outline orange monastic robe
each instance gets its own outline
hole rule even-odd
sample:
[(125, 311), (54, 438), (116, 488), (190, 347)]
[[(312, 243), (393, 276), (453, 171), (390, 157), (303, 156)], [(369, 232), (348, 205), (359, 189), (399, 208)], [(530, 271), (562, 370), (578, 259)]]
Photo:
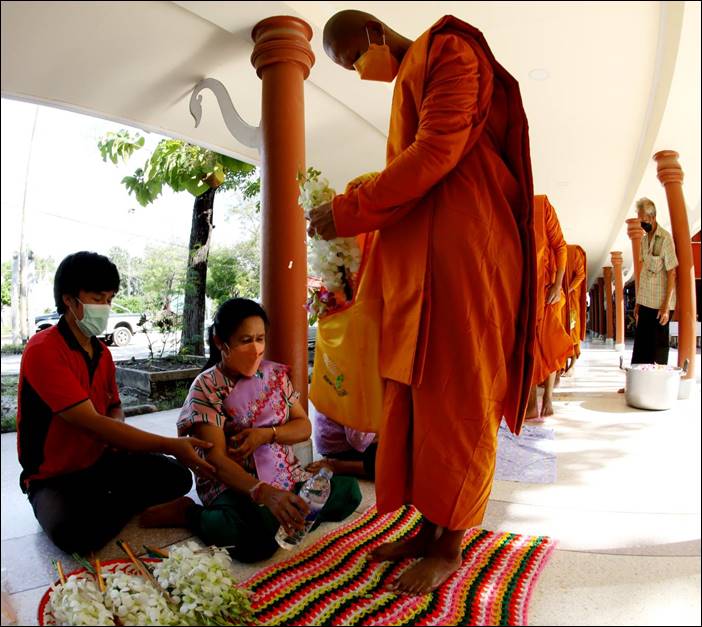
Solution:
[(349, 236), (377, 229), (382, 271), (383, 312), (381, 326), (380, 367), (386, 386), (376, 477), (377, 502), (380, 512), (393, 511), (405, 503), (413, 503), (430, 521), (452, 529), (463, 529), (481, 523), (493, 479), (498, 425), (503, 415), (513, 430), (519, 431), (528, 399), (535, 314), (532, 302), (535, 275), (532, 218), (533, 198), (527, 124), (516, 81), (496, 62), (479, 31), (449, 15), (412, 43), (401, 64), (394, 89), (385, 169), (378, 177), (333, 200), (335, 225), (340, 236)]
[(570, 355), (580, 356), (580, 343), (585, 339), (586, 329), (587, 290), (586, 269), (586, 253), (579, 245), (567, 245), (567, 263), (563, 281), (563, 288), (567, 296), (567, 305), (564, 309), (565, 314), (563, 318), (564, 327), (570, 334), (572, 346)]
[(565, 270), (567, 261), (567, 248), (555, 210), (545, 195), (536, 195), (534, 201), (534, 223), (536, 250), (537, 279), (535, 296), (537, 310), (536, 319), (536, 340), (534, 346), (534, 365), (533, 384), (541, 384), (549, 374), (564, 367), (566, 359), (571, 353), (572, 345), (569, 332), (563, 327), (562, 310), (566, 305), (566, 297), (561, 289), (561, 300), (551, 305), (546, 305), (546, 298), (549, 287), (554, 283), (558, 269)]

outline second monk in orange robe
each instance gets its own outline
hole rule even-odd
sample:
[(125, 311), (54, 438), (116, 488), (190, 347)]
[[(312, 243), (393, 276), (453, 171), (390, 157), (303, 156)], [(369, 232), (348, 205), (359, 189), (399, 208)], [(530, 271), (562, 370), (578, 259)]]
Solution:
[(378, 253), (381, 257), (383, 303), (380, 367), (386, 382), (384, 413), (376, 470), (377, 505), (381, 512), (390, 512), (410, 502), (425, 516), (425, 524), (413, 541), (381, 546), (372, 557), (393, 560), (408, 556), (423, 557), (398, 580), (399, 590), (422, 594), (441, 584), (461, 563), (460, 543), (467, 528), (481, 523), (493, 481), (498, 427), (503, 415), (514, 432), (521, 428), (531, 380), (531, 359), (534, 325), (535, 255), (532, 220), (533, 198), (527, 124), (517, 82), (496, 62), (480, 31), (448, 15), (412, 43), (370, 15), (351, 10), (335, 15), (325, 26), (325, 49), (332, 60), (348, 69), (356, 68), (363, 78), (391, 81), (397, 75), (391, 112), (386, 168), (378, 176), (312, 213), (311, 230), (329, 238), (378, 230)]
[[(532, 419), (553, 414), (552, 395), (556, 372), (564, 368), (572, 347), (570, 335), (563, 326), (562, 311), (566, 304), (566, 298), (562, 288), (562, 284), (567, 262), (567, 248), (555, 210), (545, 195), (537, 195), (534, 199), (534, 225), (536, 248), (537, 279), (535, 289), (536, 311), (536, 340), (534, 346), (534, 369), (531, 394), (527, 411), (527, 419)], [(536, 407), (536, 385), (544, 383), (544, 395), (540, 414)]]
[(567, 306), (564, 310), (566, 314), (563, 319), (565, 329), (570, 333), (572, 345), (571, 353), (568, 358), (565, 374), (572, 374), (572, 370), (581, 353), (580, 344), (585, 338), (586, 330), (587, 289), (586, 270), (587, 264), (585, 251), (579, 245), (567, 245), (567, 260), (566, 271), (563, 281), (563, 286), (567, 299)]

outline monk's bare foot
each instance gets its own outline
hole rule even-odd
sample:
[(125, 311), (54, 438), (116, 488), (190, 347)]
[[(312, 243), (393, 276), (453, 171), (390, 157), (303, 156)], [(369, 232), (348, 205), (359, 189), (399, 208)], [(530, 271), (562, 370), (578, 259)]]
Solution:
[(525, 416), (525, 420), (534, 420), (539, 418), (539, 415), (537, 405), (537, 396), (536, 387), (532, 386), (529, 397), (528, 402), (527, 408)]
[(374, 549), (369, 555), (370, 561), (400, 561), (406, 558), (414, 558), (423, 557), (426, 551), (427, 543), (425, 539), (416, 536), (409, 540), (393, 542), (383, 544)]
[(538, 408), (533, 408), (535, 409), (528, 410), (525, 416), (525, 420), (531, 420), (539, 418)]
[(403, 573), (392, 588), (400, 592), (413, 595), (422, 595), (431, 592), (440, 586), (455, 572), (460, 568), (462, 561), (460, 555), (453, 558), (426, 556)]
[(541, 412), (540, 416), (543, 418), (554, 415), (554, 412), (551, 399), (547, 399), (542, 402)]
[(195, 504), (193, 500), (184, 496), (169, 502), (151, 507), (145, 510), (141, 515), (139, 521), (140, 526), (145, 528), (160, 527), (188, 527), (187, 513)]
[(408, 540), (385, 543), (372, 550), (368, 557), (372, 561), (400, 561), (407, 558), (418, 558), (424, 556), (430, 543), (433, 542), (440, 533), (436, 525), (425, 521), (417, 534)]

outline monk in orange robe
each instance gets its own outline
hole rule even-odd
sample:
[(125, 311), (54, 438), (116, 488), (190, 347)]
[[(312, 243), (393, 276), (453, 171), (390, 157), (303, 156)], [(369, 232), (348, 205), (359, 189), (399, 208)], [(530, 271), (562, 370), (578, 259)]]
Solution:
[(503, 415), (514, 433), (521, 429), (531, 381), (531, 359), (535, 320), (533, 301), (535, 269), (532, 217), (533, 194), (527, 124), (517, 82), (496, 62), (480, 31), (451, 16), (444, 17), (414, 42), (398, 34), (369, 14), (348, 10), (333, 16), (324, 28), (324, 48), (333, 61), (347, 69), (356, 69), (363, 79), (395, 81), (385, 168), (379, 175), (312, 212), (310, 230), (328, 239), (377, 231), (383, 299), (381, 327), (380, 370), (386, 382), (383, 420), (375, 474), (378, 511), (388, 513), (410, 502), (424, 515), (424, 525), (412, 540), (379, 546), (371, 557), (380, 560), (400, 560), (409, 556), (421, 558), (396, 582), (400, 591), (422, 594), (442, 584), (461, 564), (461, 543), (466, 529), (481, 523), (492, 486), (498, 428)]
[[(532, 387), (527, 410), (526, 419), (539, 419), (553, 414), (552, 395), (557, 371), (565, 367), (567, 357), (573, 348), (569, 333), (565, 330), (562, 318), (562, 311), (566, 304), (566, 298), (562, 288), (563, 277), (565, 273), (567, 260), (567, 248), (555, 210), (545, 195), (537, 195), (534, 199), (534, 225), (536, 248), (537, 281), (535, 289), (536, 311), (536, 340), (534, 346), (534, 367)], [(537, 384), (543, 384), (544, 388), (541, 411), (537, 412)]]
[(581, 353), (580, 344), (585, 338), (586, 328), (587, 291), (586, 270), (586, 254), (582, 247), (575, 245), (567, 245), (567, 259), (566, 270), (563, 281), (563, 288), (567, 297), (567, 307), (563, 309), (566, 313), (564, 320), (564, 328), (570, 332), (572, 347), (567, 363), (564, 374), (568, 376), (572, 375), (574, 365)]

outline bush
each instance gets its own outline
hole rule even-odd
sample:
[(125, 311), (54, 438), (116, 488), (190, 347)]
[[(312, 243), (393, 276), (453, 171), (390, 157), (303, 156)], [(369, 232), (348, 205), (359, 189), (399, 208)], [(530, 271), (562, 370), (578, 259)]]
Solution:
[(16, 431), (17, 397), (17, 390), (19, 377), (15, 375), (4, 375), (1, 379), (2, 411), (2, 416), (0, 425), (2, 433), (12, 432)]
[(22, 354), (25, 347), (25, 344), (6, 344), (1, 347), (1, 355), (13, 355)]
[(158, 411), (163, 411), (182, 407), (184, 403), (190, 388), (190, 384), (186, 383), (178, 383), (173, 391), (172, 389), (168, 394), (161, 397), (156, 403)]

